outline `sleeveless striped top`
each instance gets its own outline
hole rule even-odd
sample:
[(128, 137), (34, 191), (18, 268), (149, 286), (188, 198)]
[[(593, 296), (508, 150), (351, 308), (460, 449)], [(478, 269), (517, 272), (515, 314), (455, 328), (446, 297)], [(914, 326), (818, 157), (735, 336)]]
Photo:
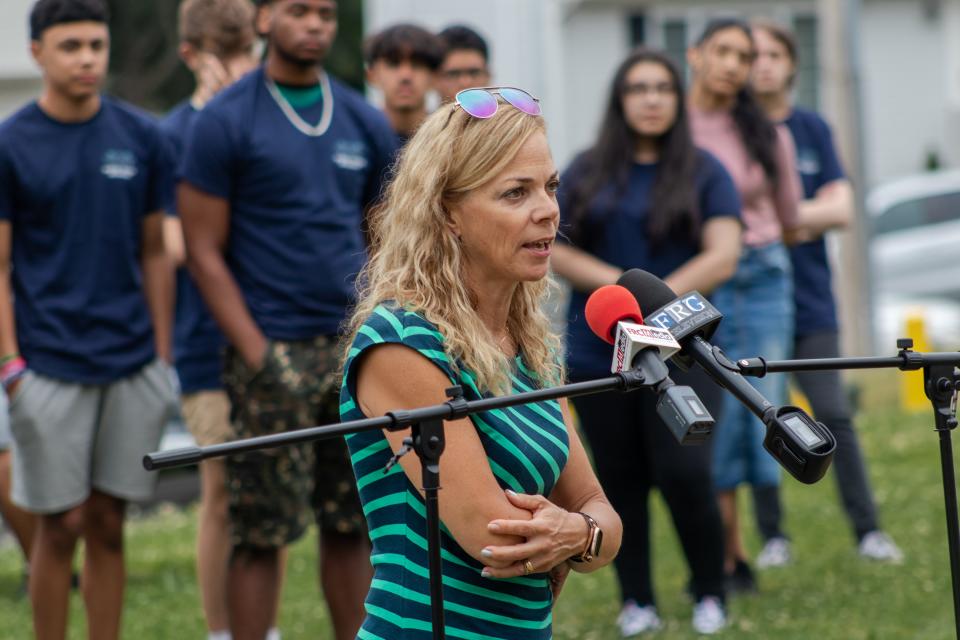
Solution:
[[(428, 640), (431, 636), (425, 503), (399, 464), (384, 475), (383, 468), (393, 454), (383, 433), (378, 430), (346, 436), (373, 547), (371, 559), (376, 573), (365, 604), (367, 616), (357, 637), (362, 640)], [(483, 566), (466, 553), (443, 525), (441, 535), (446, 634), (449, 639), (551, 639), (552, 598), (546, 573), (510, 579), (493, 579), (480, 576)], [(569, 439), (557, 401), (551, 401), (477, 414), (471, 417), (499, 486), (523, 493), (549, 495), (567, 461)], [(467, 401), (481, 398), (472, 375), (461, 366), (456, 374), (443, 348), (444, 337), (422, 315), (393, 306), (379, 305), (360, 329), (348, 355), (341, 395), (341, 418), (346, 421), (365, 417), (356, 404), (356, 373), (350, 368), (360, 353), (377, 344), (400, 343), (416, 350), (443, 371), (453, 383), (462, 385)], [(539, 386), (519, 357), (511, 377), (514, 392), (529, 391)], [(456, 470), (443, 466), (440, 480), (449, 482)]]

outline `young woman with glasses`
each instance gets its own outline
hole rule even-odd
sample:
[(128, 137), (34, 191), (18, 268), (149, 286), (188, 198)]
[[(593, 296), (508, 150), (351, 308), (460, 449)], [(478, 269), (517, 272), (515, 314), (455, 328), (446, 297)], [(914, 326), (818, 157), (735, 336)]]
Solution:
[[(610, 374), (610, 347), (592, 334), (584, 319), (584, 303), (593, 289), (615, 282), (624, 270), (640, 267), (662, 278), (678, 293), (697, 290), (706, 295), (733, 273), (740, 247), (739, 199), (729, 175), (713, 156), (693, 146), (680, 77), (675, 65), (662, 53), (641, 48), (629, 56), (615, 72), (605, 116), (594, 145), (576, 158), (561, 180), (561, 232), (568, 236), (568, 244), (557, 245), (553, 265), (556, 272), (571, 283), (573, 290), (568, 316), (568, 364), (571, 380), (583, 380)], [(652, 587), (648, 499), (651, 488), (658, 487), (668, 505), (692, 575), (690, 589), (695, 601), (693, 625), (701, 633), (714, 633), (724, 626), (722, 525), (711, 487), (709, 447), (681, 447), (656, 415), (654, 395), (642, 391), (629, 394), (614, 393), (578, 398), (573, 401), (592, 450), (600, 482), (624, 521), (625, 537), (615, 564), (624, 602), (618, 622), (624, 637), (661, 627)], [(720, 389), (700, 372), (670, 371), (676, 383), (691, 385), (712, 412), (718, 411)]]

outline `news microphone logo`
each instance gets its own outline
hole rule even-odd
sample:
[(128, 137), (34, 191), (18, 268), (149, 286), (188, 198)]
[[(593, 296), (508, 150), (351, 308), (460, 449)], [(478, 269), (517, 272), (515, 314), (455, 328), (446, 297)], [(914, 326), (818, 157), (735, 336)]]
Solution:
[(668, 329), (620, 321), (617, 326), (614, 355), (611, 369), (611, 373), (618, 373), (631, 368), (634, 356), (643, 349), (652, 347), (658, 349), (660, 359), (665, 361), (679, 351), (680, 345)]
[(706, 298), (694, 290), (672, 301), (646, 317), (645, 322), (648, 326), (653, 326), (668, 330), (678, 342), (697, 331), (707, 340), (713, 333), (717, 324), (722, 318), (722, 314), (708, 302)]

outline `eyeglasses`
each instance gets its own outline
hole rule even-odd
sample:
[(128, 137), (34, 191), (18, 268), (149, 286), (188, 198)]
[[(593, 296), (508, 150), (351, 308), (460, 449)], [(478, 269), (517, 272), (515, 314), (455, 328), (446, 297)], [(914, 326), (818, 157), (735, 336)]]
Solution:
[(662, 96), (670, 96), (676, 94), (676, 88), (670, 83), (644, 84), (646, 83), (634, 83), (632, 84), (626, 84), (623, 88), (623, 92), (624, 96), (635, 96), (645, 97), (649, 95)]
[(454, 68), (441, 71), (441, 74), (445, 79), (453, 81), (458, 81), (462, 78), (472, 80), (478, 80), (488, 73), (485, 67), (472, 67), (470, 68)]
[(498, 95), (511, 105), (528, 115), (537, 116), (542, 114), (538, 99), (523, 90), (512, 87), (484, 87), (464, 89), (456, 94), (455, 101), (465, 112), (474, 117), (484, 119), (492, 117), (498, 110), (499, 102), (496, 97)]

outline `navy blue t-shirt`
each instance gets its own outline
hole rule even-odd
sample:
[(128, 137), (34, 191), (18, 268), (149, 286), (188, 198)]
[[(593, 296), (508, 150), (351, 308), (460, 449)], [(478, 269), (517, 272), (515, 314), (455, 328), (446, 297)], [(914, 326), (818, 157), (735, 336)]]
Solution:
[[(188, 270), (182, 266), (176, 273), (176, 309), (174, 329), (174, 356), (181, 389), (185, 393), (221, 389), (221, 354), (225, 339), (209, 311)], [(188, 100), (175, 107), (161, 123), (161, 127), (168, 139), (175, 164), (183, 155), (185, 142), (199, 113)], [(176, 215), (175, 201), (167, 206), (168, 213)]]
[[(791, 247), (793, 265), (796, 312), (795, 336), (800, 337), (823, 331), (837, 331), (838, 325), (835, 301), (831, 287), (831, 274), (824, 237)], [(793, 136), (796, 145), (799, 171), (806, 200), (812, 198), (821, 187), (833, 181), (844, 178), (844, 173), (835, 150), (829, 125), (815, 112), (796, 108), (784, 122)]]
[[(630, 167), (628, 181), (621, 194), (613, 184), (601, 190), (587, 210), (582, 238), (577, 247), (609, 263), (624, 269), (641, 268), (661, 278), (667, 276), (699, 253), (702, 249), (699, 240), (681, 235), (672, 235), (668, 241), (652, 244), (647, 229), (651, 193), (658, 165), (633, 163)], [(595, 336), (586, 323), (583, 311), (589, 294), (573, 291), (568, 312), (567, 364), (572, 379), (590, 378), (609, 374), (612, 353), (609, 345)], [(695, 187), (701, 222), (720, 217), (740, 218), (741, 202), (731, 177), (716, 158), (701, 149)], [(569, 233), (569, 193), (580, 177), (580, 157), (563, 173), (559, 198), (561, 217), (561, 232)]]
[(147, 214), (162, 211), (171, 186), (169, 161), (162, 135), (154, 119), (105, 96), (99, 113), (83, 123), (63, 123), (48, 117), (35, 102), (23, 108), (0, 126), (0, 218), (12, 224), (12, 277), (19, 348), (31, 369), (44, 375), (75, 383), (104, 384), (136, 372), (155, 357), (153, 329), (145, 297), (140, 263), (143, 221)]
[(181, 167), (181, 177), (198, 189), (229, 201), (231, 219), (226, 259), (256, 323), (269, 339), (294, 340), (336, 334), (348, 307), (354, 300), (354, 279), (367, 258), (362, 229), (363, 209), (380, 197), (383, 182), (397, 148), (396, 137), (383, 115), (365, 102), (362, 96), (331, 78), (331, 93), (324, 96), (323, 111), (330, 119), (325, 133), (312, 137), (295, 128), (269, 90), (262, 67), (223, 91), (198, 114)]

